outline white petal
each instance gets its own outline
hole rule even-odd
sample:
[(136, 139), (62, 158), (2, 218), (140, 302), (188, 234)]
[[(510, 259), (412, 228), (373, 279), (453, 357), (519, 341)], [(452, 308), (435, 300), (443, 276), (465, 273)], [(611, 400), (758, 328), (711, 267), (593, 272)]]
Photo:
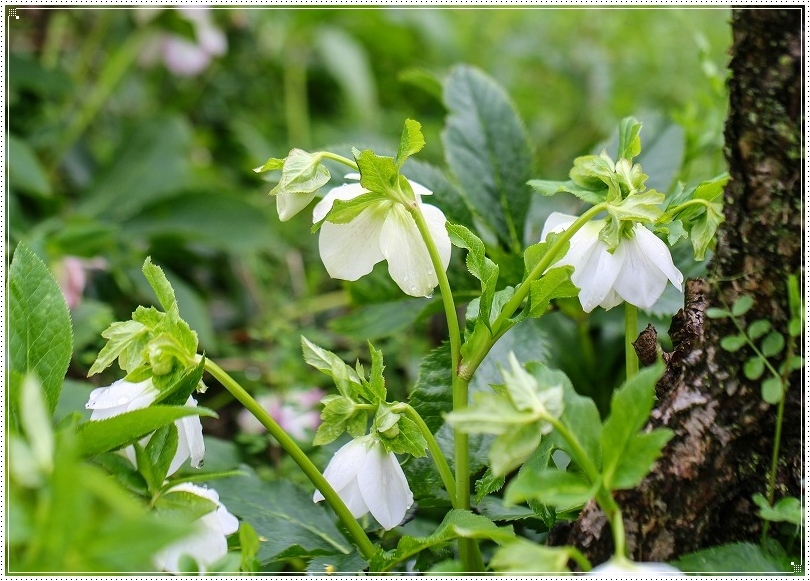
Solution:
[(353, 281), (371, 272), (375, 264), (385, 259), (380, 247), (380, 238), (385, 220), (385, 210), (390, 204), (383, 202), (368, 207), (349, 223), (343, 224), (324, 223), (321, 228), (319, 238), (319, 249), (322, 261), (331, 278)]
[[(621, 257), (608, 252), (606, 245), (594, 237), (583, 240), (581, 244), (575, 240), (576, 234), (572, 239), (571, 249), (560, 263), (573, 265), (575, 269), (571, 278), (573, 283), (580, 289), (579, 297), (583, 310), (589, 312), (604, 302), (609, 303), (614, 283), (621, 270)], [(572, 254), (576, 262), (568, 262)]]
[(417, 182), (410, 180), (408, 181), (412, 188), (418, 200), (422, 197), (420, 196), (432, 195), (433, 193), (432, 191)]
[(313, 211), (313, 224), (321, 221), (327, 214), (331, 208), (335, 200), (349, 200), (359, 196), (367, 192), (359, 183), (351, 183), (339, 186), (332, 189), (317, 203)]
[(679, 291), (682, 290), (683, 275), (675, 266), (668, 246), (653, 233), (643, 226), (637, 224), (634, 229), (639, 246), (647, 256), (655, 265), (672, 283)]
[(422, 204), (421, 209), (431, 235), (437, 248), (445, 272), (449, 264), (452, 246), (450, 240), (446, 227), (446, 217), (440, 209), (430, 204)]
[[(351, 441), (340, 448), (331, 459), (323, 473), (325, 478), (346, 503), (347, 498), (353, 497), (354, 493), (352, 486), (356, 486), (357, 475), (358, 471), (365, 461), (368, 451), (363, 437)], [(314, 503), (325, 499), (320, 491), (316, 490), (313, 497)]]
[(309, 193), (280, 193), (276, 195), (276, 202), (279, 218), (282, 222), (287, 221), (297, 214), (302, 210), (315, 198), (316, 192)]
[(363, 497), (372, 515), (386, 531), (397, 526), (403, 519), (407, 510), (413, 502), (413, 497), (403, 472), (394, 454), (386, 453), (382, 445), (378, 441), (370, 450), (365, 463), (358, 474), (358, 480)]
[(667, 284), (667, 279), (646, 256), (637, 243), (636, 239), (631, 240), (623, 239), (616, 250), (615, 255), (623, 259), (622, 269), (614, 285), (615, 290), (627, 302), (640, 308), (649, 309), (659, 298)]
[(431, 296), (438, 283), (427, 248), (420, 235), (414, 220), (405, 208), (400, 205), (395, 205), (388, 214), (380, 234), (380, 246), (383, 255), (388, 262), (388, 270), (391, 277), (406, 294), (417, 297), (424, 297)]
[[(181, 418), (175, 422), (178, 430), (178, 446), (177, 451), (170, 465), (167, 475), (173, 475), (190, 456), (191, 459), (191, 465), (196, 468), (201, 467), (205, 451), (201, 422), (198, 415)], [(185, 405), (192, 407), (197, 407), (197, 402), (190, 396)]]
[(570, 215), (558, 212), (553, 212), (547, 218), (541, 234), (541, 241), (544, 241), (547, 235), (551, 232), (558, 232), (564, 230), (576, 220), (577, 216)]
[(114, 416), (132, 410), (144, 408), (151, 404), (158, 394), (151, 381), (147, 380), (137, 383), (131, 383), (122, 379), (105, 388), (97, 388), (91, 392), (86, 408), (92, 410), (91, 419), (97, 420)]

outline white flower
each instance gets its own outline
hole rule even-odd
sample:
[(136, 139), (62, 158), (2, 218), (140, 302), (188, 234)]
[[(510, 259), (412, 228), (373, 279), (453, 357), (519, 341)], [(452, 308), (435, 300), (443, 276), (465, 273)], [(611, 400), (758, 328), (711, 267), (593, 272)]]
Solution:
[[(383, 446), (375, 436), (367, 436), (354, 439), (336, 452), (324, 472), (324, 476), (339, 495), (356, 519), (370, 512), (385, 530), (389, 530), (400, 524), (413, 501), (413, 497), (403, 471), (394, 453), (386, 453)], [(319, 491), (315, 491), (313, 502), (318, 502), (325, 499)]]
[[(339, 279), (353, 281), (369, 273), (378, 262), (387, 259), (389, 275), (406, 294), (417, 297), (430, 296), (438, 283), (426, 246), (411, 215), (402, 204), (387, 200), (371, 204), (349, 223), (339, 224), (324, 222), (320, 228), (319, 247), (322, 260), (330, 276)], [(439, 253), (444, 270), (448, 267), (451, 251), (451, 243), (445, 227), (446, 217), (437, 207), (421, 203), (421, 196), (433, 193), (417, 183), (409, 181)], [(314, 208), (313, 222), (317, 223), (326, 216), (335, 200), (349, 200), (367, 192), (359, 183), (350, 183), (331, 190)], [(348, 174), (346, 178), (359, 179), (359, 174)]]
[[(606, 244), (599, 239), (598, 235), (604, 224), (600, 219), (586, 224), (571, 237), (569, 251), (556, 265), (573, 265), (572, 282), (580, 289), (579, 298), (585, 312), (590, 312), (597, 306), (609, 309), (625, 301), (643, 309), (650, 309), (662, 294), (669, 279), (678, 290), (682, 290), (683, 274), (675, 267), (667, 245), (641, 224), (635, 224), (632, 230), (633, 238), (623, 238), (614, 252), (610, 253)], [(573, 223), (578, 217), (555, 212), (549, 216), (543, 228), (542, 239), (549, 233), (562, 231)]]
[(192, 493), (212, 501), (217, 505), (215, 510), (204, 515), (192, 523), (195, 529), (193, 533), (162, 550), (154, 557), (155, 564), (159, 569), (177, 574), (181, 573), (180, 560), (183, 555), (188, 555), (194, 558), (200, 568), (200, 573), (204, 574), (209, 566), (215, 563), (227, 554), (227, 541), (226, 536), (237, 531), (239, 526), (238, 519), (228, 511), (226, 507), (221, 503), (215, 490), (188, 483), (183, 483), (171, 488), (167, 494), (174, 492), (185, 492)]
[(678, 569), (665, 563), (655, 562), (633, 562), (628, 559), (615, 557), (610, 560), (594, 568), (585, 575), (605, 577), (647, 577), (645, 578), (664, 576), (684, 576), (685, 574)]
[[(91, 420), (100, 420), (130, 411), (147, 407), (155, 400), (159, 393), (152, 383), (151, 379), (138, 383), (130, 383), (121, 378), (109, 387), (97, 388), (91, 392), (86, 408), (92, 410)], [(190, 458), (192, 466), (199, 468), (202, 464), (205, 449), (199, 415), (190, 415), (175, 421), (178, 431), (178, 448), (169, 468), (167, 476), (176, 472), (185, 461)], [(134, 465), (136, 464), (134, 448), (130, 446), (123, 451)], [(197, 407), (196, 401), (190, 395), (185, 406)], [(148, 441), (148, 437), (141, 441), (143, 445)]]

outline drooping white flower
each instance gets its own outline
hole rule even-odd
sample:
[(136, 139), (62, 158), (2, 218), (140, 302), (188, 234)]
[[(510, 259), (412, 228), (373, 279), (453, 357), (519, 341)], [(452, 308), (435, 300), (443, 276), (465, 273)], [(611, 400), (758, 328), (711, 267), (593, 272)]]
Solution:
[(657, 562), (635, 562), (625, 558), (620, 558), (614, 557), (608, 561), (597, 566), (585, 575), (604, 577), (644, 577), (675, 576), (683, 576), (686, 574), (674, 567), (665, 563)]
[(226, 507), (219, 501), (218, 493), (212, 489), (195, 485), (190, 483), (182, 483), (171, 488), (167, 493), (178, 492), (188, 492), (213, 501), (217, 506), (215, 510), (204, 515), (192, 523), (194, 532), (157, 553), (154, 559), (155, 564), (159, 569), (176, 574), (181, 573), (180, 560), (185, 554), (194, 558), (200, 568), (200, 573), (204, 574), (209, 566), (215, 563), (227, 554), (227, 536), (237, 531), (239, 527), (238, 519), (228, 511)]
[[(599, 219), (586, 224), (571, 237), (569, 251), (556, 265), (570, 265), (574, 267), (572, 282), (580, 289), (579, 298), (584, 311), (590, 312), (598, 305), (608, 310), (624, 301), (643, 309), (650, 309), (660, 297), (669, 280), (678, 290), (682, 290), (683, 274), (675, 267), (668, 246), (641, 224), (635, 224), (632, 229), (632, 238), (623, 237), (613, 253), (608, 252), (608, 246), (598, 238), (604, 222)], [(542, 240), (550, 233), (566, 230), (578, 217), (555, 212), (549, 216), (543, 228)]]
[[(367, 436), (354, 439), (336, 452), (324, 472), (324, 476), (339, 495), (356, 519), (370, 513), (386, 531), (397, 526), (403, 519), (407, 510), (413, 503), (413, 497), (403, 471), (394, 453), (386, 453), (384, 447), (375, 436)], [(313, 502), (318, 502), (325, 499), (319, 491), (315, 491)]]
[[(122, 379), (109, 386), (95, 389), (91, 392), (86, 408), (92, 410), (91, 420), (99, 420), (115, 416), (130, 411), (148, 407), (155, 400), (159, 393), (150, 379), (137, 383), (132, 383)], [(197, 468), (201, 466), (205, 450), (200, 419), (198, 415), (190, 415), (175, 421), (178, 431), (178, 448), (169, 468), (167, 476), (177, 471), (186, 460), (190, 458), (192, 466)], [(134, 447), (130, 446), (123, 450), (134, 466), (136, 464)], [(196, 401), (190, 395), (185, 406), (197, 407)], [(145, 445), (148, 441), (149, 437), (142, 439), (141, 444)]]
[[(320, 230), (319, 245), (320, 255), (329, 275), (334, 278), (353, 281), (369, 273), (378, 262), (386, 259), (390, 276), (406, 294), (417, 297), (430, 296), (438, 282), (427, 248), (411, 215), (402, 204), (393, 201), (384, 200), (371, 204), (350, 222), (343, 224), (324, 222)], [(409, 181), (438, 251), (444, 270), (448, 267), (451, 251), (451, 243), (445, 227), (446, 218), (439, 208), (421, 202), (421, 196), (433, 193), (414, 181)], [(327, 215), (335, 200), (349, 200), (368, 192), (358, 183), (350, 183), (332, 189), (314, 208), (313, 222), (317, 223)], [(348, 174), (346, 178), (359, 179), (359, 174)]]

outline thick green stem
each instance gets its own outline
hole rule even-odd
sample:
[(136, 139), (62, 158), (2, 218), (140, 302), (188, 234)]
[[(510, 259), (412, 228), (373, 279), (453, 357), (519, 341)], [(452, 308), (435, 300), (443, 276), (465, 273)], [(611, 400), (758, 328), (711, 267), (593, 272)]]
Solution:
[(626, 378), (628, 380), (637, 374), (639, 370), (639, 361), (633, 343), (638, 334), (637, 328), (638, 314), (638, 310), (636, 306), (626, 302), (624, 311), (625, 317), (625, 349), (626, 371)]
[(396, 413), (403, 413), (416, 424), (422, 434), (425, 438), (430, 453), (450, 498), (454, 508), (459, 508), (457, 505), (458, 501), (453, 473), (438, 444), (433, 434), (423, 419), (415, 409), (408, 404), (404, 403), (399, 403), (391, 409)]
[(324, 151), (326, 152), (320, 152), (323, 158), (333, 160), (344, 164), (348, 166), (356, 171), (359, 169), (357, 164), (355, 161), (335, 153)]
[(276, 422), (260, 404), (237, 382), (210, 359), (205, 359), (205, 369), (223, 385), (243, 406), (255, 416), (297, 464), (323, 495), (325, 499), (335, 512), (354, 539), (364, 557), (369, 560), (376, 552), (376, 548), (339, 496), (317, 468), (297, 444)]
[(519, 287), (517, 287), (513, 296), (504, 306), (492, 326), (493, 335), (497, 334), (503, 324), (515, 313), (529, 293), (531, 288), (531, 282), (537, 279), (558, 259), (558, 255), (564, 246), (580, 228), (598, 214), (606, 209), (608, 205), (603, 203), (592, 207), (580, 216), (558, 236), (543, 257), (526, 277)]
[(614, 542), (614, 556), (627, 558), (626, 550), (625, 531), (621, 511), (610, 491), (601, 488), (596, 496), (596, 500), (604, 512), (610, 524)]

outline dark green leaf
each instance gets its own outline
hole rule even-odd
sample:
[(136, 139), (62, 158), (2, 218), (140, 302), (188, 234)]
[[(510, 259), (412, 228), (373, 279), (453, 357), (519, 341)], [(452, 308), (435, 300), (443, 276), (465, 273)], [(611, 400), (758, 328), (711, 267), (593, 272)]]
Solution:
[(466, 260), (467, 267), (471, 274), (481, 281), (482, 292), (479, 304), (479, 317), (489, 328), (490, 322), (490, 315), (499, 272), (499, 267), (485, 255), (485, 248), (483, 243), (477, 236), (464, 226), (448, 223), (446, 227), (451, 241), (455, 246), (469, 250)]
[(410, 397), (410, 403), (423, 419), (434, 434), (444, 422), (442, 414), (452, 409), (452, 380), (449, 343), (445, 343), (432, 351), (422, 359), (416, 383)]
[(781, 573), (788, 572), (783, 566), (764, 553), (760, 546), (749, 543), (733, 543), (735, 544), (722, 545), (687, 554), (676, 561), (672, 564), (684, 572), (693, 573)]
[(16, 249), (8, 273), (7, 332), (8, 366), (11, 371), (21, 377), (28, 373), (35, 375), (40, 382), (46, 398), (48, 410), (52, 414), (57, 405), (63, 380), (69, 364), (72, 351), (72, 335), (70, 317), (67, 305), (59, 286), (45, 263), (30, 249), (22, 243)]
[(442, 137), (448, 163), (464, 189), (470, 203), (481, 219), (485, 221), (508, 247), (521, 248), (525, 221), (531, 197), (530, 190), (526, 186), (531, 170), (531, 152), (522, 123), (504, 91), (492, 80), (476, 69), (464, 65), (453, 69), (444, 84), (444, 101), (449, 111)]
[(496, 477), (491, 469), (489, 467), (482, 477), (476, 481), (475, 486), (476, 495), (475, 496), (475, 502), (479, 504), (484, 497), (500, 490), (503, 486), (505, 482), (505, 477), (502, 476)]
[(560, 573), (569, 571), (567, 564), (571, 557), (566, 547), (550, 547), (538, 544), (518, 537), (514, 542), (506, 544), (496, 551), (490, 563), (492, 569), (501, 573), (518, 573), (522, 574), (541, 573), (548, 574), (554, 572)]

